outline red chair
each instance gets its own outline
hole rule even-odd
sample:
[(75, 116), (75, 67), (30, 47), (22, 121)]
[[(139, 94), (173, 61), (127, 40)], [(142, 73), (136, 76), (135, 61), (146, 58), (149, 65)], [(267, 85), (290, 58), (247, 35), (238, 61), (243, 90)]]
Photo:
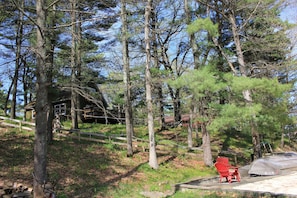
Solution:
[(231, 165), (229, 163), (229, 159), (227, 157), (223, 157), (219, 156), (216, 161), (217, 162), (223, 163), (229, 165)]
[(228, 158), (222, 157), (218, 157), (218, 158), (215, 164), (213, 165), (216, 167), (218, 174), (219, 172), (220, 177), (219, 181), (222, 182), (222, 179), (225, 178), (226, 178), (226, 182), (227, 180), (230, 184), (234, 178), (235, 179), (239, 182), (240, 182), (240, 174), (238, 170), (238, 167), (235, 167), (229, 164), (229, 162)]

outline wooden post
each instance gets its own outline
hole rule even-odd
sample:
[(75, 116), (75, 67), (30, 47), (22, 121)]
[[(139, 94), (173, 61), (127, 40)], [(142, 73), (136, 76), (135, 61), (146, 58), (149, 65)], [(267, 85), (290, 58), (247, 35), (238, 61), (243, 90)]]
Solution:
[(22, 129), (22, 122), (20, 120), (19, 125), (19, 130), (21, 133)]

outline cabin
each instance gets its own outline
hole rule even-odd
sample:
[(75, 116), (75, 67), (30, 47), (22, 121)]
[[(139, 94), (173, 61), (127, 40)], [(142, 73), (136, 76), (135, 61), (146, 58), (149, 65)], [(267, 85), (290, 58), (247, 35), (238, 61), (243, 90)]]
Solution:
[(121, 108), (105, 109), (99, 107), (94, 105), (86, 105), (83, 109), (83, 116), (84, 122), (92, 122), (101, 123), (116, 124), (121, 123), (122, 125), (125, 121), (125, 116), (124, 109), (123, 107), (121, 111)]
[[(97, 92), (96, 95), (99, 100), (93, 102), (81, 96), (79, 98), (80, 108), (79, 112), (81, 113), (81, 117), (83, 122), (110, 123), (110, 124), (121, 123), (125, 121), (124, 108), (120, 108), (120, 106), (110, 108), (105, 98), (98, 88), (93, 90)], [(54, 115), (58, 115), (62, 120), (67, 120), (71, 119), (71, 92), (68, 90), (59, 90), (54, 93), (50, 95), (53, 101), (52, 104)], [(33, 101), (24, 106), (25, 112), (25, 119), (31, 121), (35, 120), (35, 101)], [(100, 103), (100, 106), (97, 104)]]
[[(181, 120), (177, 123), (175, 123), (174, 116), (165, 116), (165, 122), (166, 126), (172, 127), (177, 126), (188, 127), (190, 123), (190, 115), (188, 114), (182, 114), (181, 116)], [(200, 125), (201, 123), (200, 124), (197, 120), (196, 122), (192, 123), (193, 127), (196, 127)]]
[(32, 101), (26, 105), (25, 106), (24, 108), (25, 116), (24, 116), (26, 121), (30, 121), (35, 120), (35, 101)]

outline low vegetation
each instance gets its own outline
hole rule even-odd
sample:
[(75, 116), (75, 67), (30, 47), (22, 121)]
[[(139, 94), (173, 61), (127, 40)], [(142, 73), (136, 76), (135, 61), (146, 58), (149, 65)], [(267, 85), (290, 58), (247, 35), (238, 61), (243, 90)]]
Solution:
[[(53, 185), (58, 198), (83, 197), (142, 197), (147, 193), (161, 193), (170, 197), (195, 197), (202, 195), (205, 197), (231, 197), (223, 192), (192, 191), (186, 192), (174, 192), (173, 188), (175, 184), (191, 180), (196, 178), (209, 177), (216, 175), (214, 168), (204, 166), (202, 158), (202, 151), (198, 149), (193, 151), (188, 151), (185, 146), (186, 144), (186, 129), (180, 128), (157, 133), (158, 149), (158, 160), (160, 165), (159, 169), (155, 170), (151, 169), (148, 164), (148, 151), (145, 143), (137, 142), (134, 148), (135, 153), (133, 157), (127, 159), (126, 154), (125, 147), (111, 142), (101, 143), (76, 139), (76, 134), (69, 134), (65, 137), (55, 135), (54, 141), (48, 146), (48, 176), (49, 180)], [(0, 148), (1, 155), (0, 164), (0, 180), (22, 183), (23, 185), (32, 186), (33, 160), (33, 147), (34, 133), (25, 131), (21, 132), (17, 129), (2, 128), (0, 132), (0, 137), (1, 141)], [(222, 134), (218, 133), (212, 138), (213, 152), (213, 156), (216, 157), (220, 151), (225, 150), (225, 154), (230, 156), (232, 163), (245, 164), (249, 162), (249, 137), (241, 134), (233, 135), (226, 133)], [(104, 133), (109, 135), (124, 134), (125, 126), (121, 125), (84, 124), (80, 126), (82, 131)], [(135, 128), (135, 135), (141, 139), (147, 139), (146, 128), (144, 127)], [(66, 128), (68, 123), (63, 124)]]

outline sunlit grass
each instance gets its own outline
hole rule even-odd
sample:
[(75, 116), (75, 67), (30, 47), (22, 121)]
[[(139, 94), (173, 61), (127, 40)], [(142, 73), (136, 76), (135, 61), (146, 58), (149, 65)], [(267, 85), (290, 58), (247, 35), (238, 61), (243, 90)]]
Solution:
[(141, 192), (149, 191), (152, 192), (165, 192), (169, 193), (173, 191), (174, 185), (181, 182), (185, 182), (189, 181), (194, 178), (211, 177), (216, 173), (213, 168), (206, 167), (200, 164), (195, 165), (191, 166), (186, 165), (182, 167), (178, 167), (183, 160), (188, 160), (181, 158), (177, 157), (178, 163), (174, 159), (166, 163), (160, 165), (157, 170), (153, 169), (146, 163), (140, 166), (137, 170), (137, 172), (144, 176), (133, 182), (126, 182), (122, 183), (118, 186), (114, 190), (109, 192), (109, 195), (113, 197), (140, 197)]

